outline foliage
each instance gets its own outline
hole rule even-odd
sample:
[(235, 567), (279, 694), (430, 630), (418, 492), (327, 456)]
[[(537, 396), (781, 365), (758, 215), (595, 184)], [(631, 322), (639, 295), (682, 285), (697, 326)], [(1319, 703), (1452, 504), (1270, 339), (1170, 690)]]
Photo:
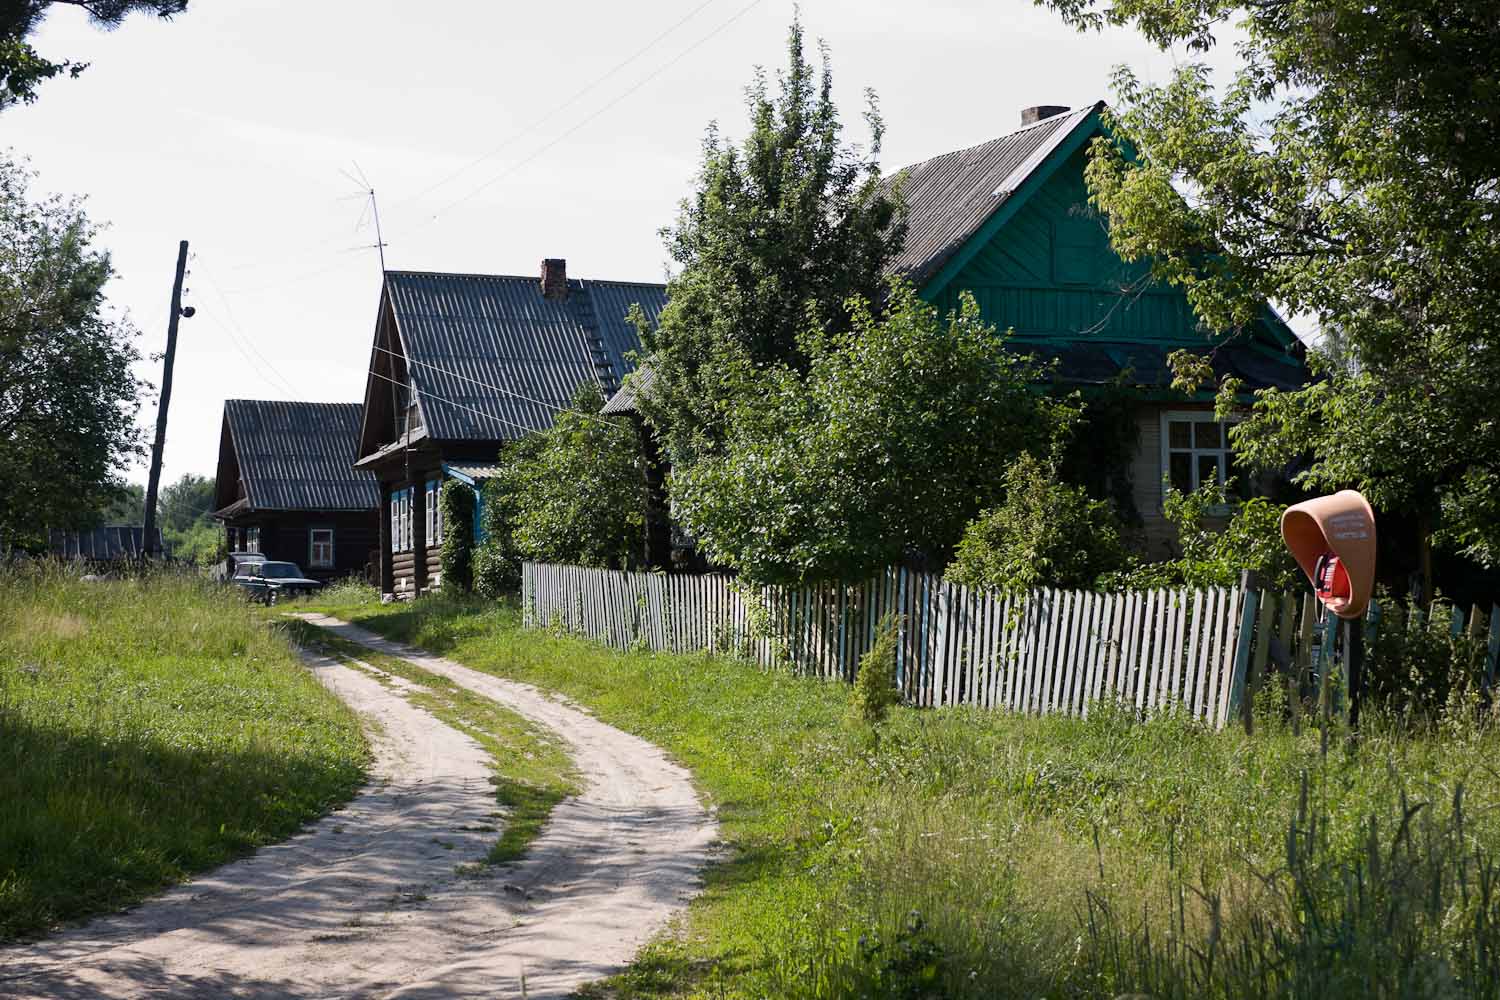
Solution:
[(1453, 633), (1452, 627), (1456, 610), (1449, 601), (1436, 600), (1425, 610), (1417, 603), (1382, 593), (1377, 597), (1378, 615), (1374, 642), (1366, 649), (1365, 676), (1368, 697), (1389, 712), (1419, 720), (1434, 720), (1462, 706), (1452, 703), (1477, 693), (1485, 671), (1486, 645), (1467, 632)]
[(732, 567), (750, 581), (778, 583), (815, 579), (854, 579), (913, 556), (945, 565), (973, 515), (1000, 500), (1003, 488), (994, 470), (1007, 466), (1020, 452), (1045, 446), (1071, 409), (1032, 390), (1042, 371), (1032, 358), (1009, 349), (969, 296), (946, 322), (907, 285), (897, 283), (879, 317), (863, 300), (851, 300), (849, 332), (816, 327), (801, 338), (809, 369), (804, 376), (788, 363), (744, 368), (723, 375), (740, 385), (728, 407), (728, 433), (722, 453), (673, 470), (671, 484), (677, 515), (710, 560)]
[(1306, 586), (1306, 581), (1280, 536), (1280, 522), (1283, 506), (1261, 497), (1244, 500), (1231, 500), (1230, 488), (1206, 481), (1198, 490), (1186, 493), (1168, 486), (1163, 505), (1164, 516), (1175, 528), (1180, 554), (1176, 559), (1142, 564), (1102, 581), (1105, 586), (1135, 589), (1175, 586), (1196, 588), (1237, 586), (1244, 571), (1257, 572), (1265, 589), (1290, 592)]
[(1077, 590), (1092, 588), (1100, 575), (1120, 570), (1129, 559), (1119, 522), (1107, 501), (1093, 499), (1081, 488), (1057, 480), (1054, 466), (1024, 452), (1007, 468), (1003, 478), (1004, 502), (979, 514), (966, 528), (955, 558), (944, 576), (965, 586), (1017, 593), (1040, 585)]
[(1113, 246), (1128, 260), (1150, 259), (1154, 277), (1183, 286), (1199, 317), (1218, 331), (1240, 327), (1258, 318), (1267, 299), (1318, 320), (1324, 380), (1290, 392), (1264, 391), (1251, 419), (1235, 432), (1235, 447), (1260, 468), (1275, 468), (1310, 452), (1297, 480), (1306, 488), (1358, 487), (1383, 511), (1417, 515), (1422, 546), (1436, 527), (1427, 515), (1440, 508), (1443, 522), (1435, 540), (1488, 566), (1500, 559), (1500, 423), (1493, 420), (1493, 386), (1500, 382), (1500, 341), (1493, 319), (1500, 311), (1500, 157), (1490, 139), (1500, 118), (1500, 26), (1489, 0), (1284, 0), (1246, 5), (1230, 0), (1039, 0), (1081, 28), (1132, 23), (1163, 48), (1181, 41), (1202, 52), (1215, 45), (1214, 26), (1238, 16), (1238, 69), (1230, 85), (1216, 89), (1205, 65), (1182, 64), (1165, 84), (1150, 87), (1123, 69), (1117, 76), (1111, 138), (1095, 144), (1088, 172), (1093, 200), (1108, 215)]
[(102, 514), (102, 522), (109, 524), (144, 524), (145, 487), (137, 483), (124, 483), (119, 485), (119, 489)]
[(130, 368), (138, 358), (131, 324), (105, 313), (103, 288), (113, 274), (107, 253), (92, 246), (98, 232), (75, 199), (28, 200), (29, 170), (0, 158), (0, 470), (0, 547), (40, 545), (46, 527), (88, 527), (120, 493), (119, 475), (130, 458), (139, 453), (139, 432), (134, 423), (140, 386)]
[(87, 64), (76, 64), (69, 61), (55, 62), (39, 54), (27, 39), (41, 24), (54, 4), (61, 3), (86, 9), (92, 23), (107, 30), (116, 27), (132, 12), (149, 12), (167, 20), (187, 8), (187, 0), (70, 0), (16, 0), (0, 10), (0, 112), (13, 104), (34, 102), (39, 83), (65, 72), (74, 79), (87, 68)]
[(551, 428), (533, 435), (533, 443), (506, 464), (501, 474), (508, 503), (513, 507), (512, 536), (516, 551), (526, 560), (591, 566), (625, 568), (638, 564), (644, 545), (646, 498), (645, 480), (639, 461), (636, 437), (628, 425), (598, 415), (605, 401), (598, 385), (589, 381), (576, 390), (569, 408), (560, 412)]
[(181, 530), (168, 526), (162, 528), (164, 542), (173, 559), (197, 566), (209, 566), (224, 559), (226, 541), (224, 528), (209, 518), (203, 518), (190, 523), (187, 528)]
[(900, 621), (894, 614), (888, 614), (876, 625), (876, 639), (870, 649), (861, 656), (850, 696), (850, 711), (852, 716), (868, 726), (876, 727), (884, 721), (890, 709), (900, 703), (900, 692), (896, 685), (896, 657), (900, 634)]
[(163, 488), (158, 499), (158, 510), (159, 522), (163, 529), (185, 532), (199, 522), (208, 521), (215, 502), (215, 479), (187, 473), (176, 482)]
[(126, 906), (187, 877), (290, 835), (355, 792), (364, 779), (365, 751), (358, 718), (304, 669), (279, 629), (260, 620), (236, 594), (194, 575), (159, 573), (127, 581), (84, 582), (63, 568), (33, 566), (0, 574), (0, 940), (43, 931), (58, 923)]
[[(483, 537), (475, 551), (473, 571), (475, 592), (492, 601), (520, 589), (522, 555), (515, 543), (514, 530), (518, 512), (517, 498), (512, 489), (512, 477), (502, 476), (487, 480), (481, 490), (481, 529)], [(536, 450), (537, 438), (529, 437), (506, 445), (500, 456), (502, 463), (516, 462), (531, 455)]]
[(444, 587), (451, 585), (463, 593), (473, 590), (474, 576), (474, 513), (475, 495), (472, 487), (456, 480), (448, 480), (442, 486), (438, 500), (444, 530), (440, 554), (442, 578)]
[(1105, 385), (1093, 388), (1079, 398), (1081, 410), (1057, 462), (1056, 475), (1063, 482), (1081, 487), (1088, 496), (1109, 500), (1122, 524), (1133, 527), (1141, 525), (1141, 515), (1135, 504), (1130, 466), (1140, 449), (1140, 426), (1137, 413), (1141, 402), (1141, 390), (1131, 384), (1134, 378), (1133, 371), (1127, 368)]
[(867, 92), (868, 151), (844, 142), (838, 110), (831, 97), (832, 77), (826, 49), (820, 74), (805, 60), (803, 28), (795, 20), (788, 35), (788, 69), (777, 74), (779, 93), (773, 97), (760, 70), (747, 90), (749, 133), (739, 148), (722, 138), (716, 125), (708, 128), (696, 192), (682, 203), (675, 224), (662, 231), (669, 254), (680, 269), (668, 284), (668, 302), (654, 331), (638, 320), (655, 379), (641, 409), (664, 440), (667, 457), (679, 469), (720, 448), (728, 429), (729, 412), (742, 385), (729, 375), (746, 367), (782, 361), (801, 371), (809, 360), (798, 335), (810, 324), (837, 333), (850, 329), (843, 303), (853, 295), (873, 302), (880, 297), (884, 267), (899, 249), (906, 229), (898, 197), (883, 185), (878, 164), (883, 128), (872, 93)]
[[(1272, 939), (1323, 945), (1275, 952), (1259, 966), (1269, 984), (1356, 981), (1367, 968), (1374, 986), (1274, 994), (1360, 1000), (1373, 995), (1482, 997), (1490, 987), (1462, 957), (1496, 947), (1496, 922), (1472, 919), (1500, 837), (1500, 784), (1483, 779), (1500, 749), (1500, 732), (1480, 724), (1461, 734), (1438, 726), (1407, 732), (1377, 711), (1363, 716), (1357, 741), (1335, 724), (1324, 755), (1319, 731), (1269, 725), (1215, 732), (1172, 712), (1142, 720), (1133, 706), (1093, 705), (1087, 719), (1025, 716), (966, 708), (891, 708), (878, 745), (847, 725), (848, 692), (840, 685), (706, 656), (614, 652), (591, 642), (520, 629), (514, 606), (463, 607), (426, 597), (401, 607), (371, 606), (345, 615), (390, 637), (436, 649), (470, 667), (561, 692), (607, 721), (657, 744), (691, 770), (706, 800), (717, 806), (724, 856), (674, 932), (647, 945), (625, 973), (589, 990), (588, 997), (830, 998), (886, 995), (884, 988), (923, 988), (947, 998), (1120, 996), (1105, 976), (1116, 958), (1164, 967), (1210, 947), (1212, 924), (1196, 890), (1222, 901), (1218, 959), (1234, 944)], [(1411, 866), (1400, 832), (1405, 819), (1419, 848), (1426, 837), (1411, 809), (1424, 802), (1449, 803), (1463, 782), (1463, 836), (1432, 840), (1432, 862)], [(1089, 929), (1089, 896), (1108, 904), (1137, 949), (1130, 956), (1111, 954), (1111, 937)], [(1394, 988), (1389, 974), (1418, 953), (1439, 982), (1429, 989)], [(1288, 833), (1294, 828), (1308, 852), (1305, 875), (1286, 873)], [(1305, 927), (1279, 894), (1290, 887), (1307, 893), (1304, 913), (1327, 922)], [(1236, 991), (1198, 990), (1189, 985), (1152, 996), (1238, 996)], [(1383, 866), (1378, 876), (1368, 864), (1373, 818)], [(1435, 832), (1457, 830), (1439, 806)], [(1367, 933), (1385, 915), (1390, 934)], [(1182, 893), (1186, 917), (1167, 903)]]

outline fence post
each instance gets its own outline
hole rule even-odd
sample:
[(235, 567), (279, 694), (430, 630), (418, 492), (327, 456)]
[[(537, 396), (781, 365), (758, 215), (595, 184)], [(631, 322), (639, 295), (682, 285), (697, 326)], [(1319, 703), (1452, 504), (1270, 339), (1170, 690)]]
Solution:
[(1241, 585), (1244, 592), (1244, 602), (1235, 639), (1235, 648), (1229, 706), (1225, 716), (1226, 722), (1238, 712), (1247, 733), (1253, 733), (1253, 707), (1249, 699), (1245, 697), (1247, 677), (1250, 663), (1255, 621), (1260, 597), (1256, 575), (1247, 571), (1243, 576)]
[(1494, 605), (1492, 609), (1489, 623), (1490, 627), (1487, 649), (1486, 666), (1486, 676), (1487, 686), (1493, 687), (1497, 666), (1497, 661), (1500, 661), (1500, 605)]

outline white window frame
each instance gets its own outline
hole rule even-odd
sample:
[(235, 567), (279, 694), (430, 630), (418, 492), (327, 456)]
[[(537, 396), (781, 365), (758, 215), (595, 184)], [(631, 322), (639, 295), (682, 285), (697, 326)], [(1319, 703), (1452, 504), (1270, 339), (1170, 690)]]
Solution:
[(245, 529), (244, 551), (254, 553), (261, 553), (260, 540), (260, 530), (259, 526), (252, 526)]
[[(1161, 481), (1159, 500), (1164, 502), (1168, 488), (1172, 488), (1170, 459), (1172, 454), (1188, 454), (1190, 458), (1190, 481), (1194, 489), (1201, 485), (1198, 476), (1198, 460), (1200, 456), (1217, 455), (1219, 482), (1226, 483), (1229, 478), (1232, 452), (1228, 437), (1228, 430), (1234, 425), (1242, 421), (1243, 417), (1236, 415), (1220, 421), (1211, 410), (1161, 410), (1159, 420)], [(1170, 426), (1173, 421), (1190, 423), (1211, 422), (1222, 426), (1221, 436), (1224, 443), (1224, 447), (1212, 448), (1198, 447), (1196, 443), (1196, 431), (1190, 432), (1190, 448), (1172, 448), (1170, 441)]]
[(438, 500), (440, 489), (440, 480), (427, 480), (425, 484), (425, 493), (426, 501), (425, 520), (427, 548), (431, 549), (441, 544), (442, 528)]
[[(334, 568), (336, 555), (334, 529), (330, 527), (311, 527), (309, 531), (308, 565), (310, 568), (329, 569)], [(320, 542), (317, 537), (321, 534), (327, 534), (326, 544), (328, 553), (326, 560), (320, 560), (317, 555)]]

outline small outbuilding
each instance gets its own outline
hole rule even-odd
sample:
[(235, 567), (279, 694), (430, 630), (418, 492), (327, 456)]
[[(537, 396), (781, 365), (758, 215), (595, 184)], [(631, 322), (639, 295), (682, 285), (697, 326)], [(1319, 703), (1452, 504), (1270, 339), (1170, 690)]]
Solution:
[(296, 562), (310, 578), (328, 580), (352, 574), (366, 574), (377, 549), (379, 495), (373, 474), (352, 468), (362, 420), (361, 403), (323, 403), (233, 399), (225, 402), (216, 484), (215, 518), (224, 524), (229, 552), (259, 552), (269, 559)]

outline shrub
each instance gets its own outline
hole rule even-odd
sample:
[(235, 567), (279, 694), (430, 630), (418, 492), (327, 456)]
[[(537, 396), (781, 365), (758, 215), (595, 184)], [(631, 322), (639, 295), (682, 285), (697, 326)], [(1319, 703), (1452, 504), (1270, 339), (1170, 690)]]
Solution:
[(850, 714), (858, 720), (873, 727), (879, 725), (885, 718), (889, 710), (900, 702), (900, 692), (896, 685), (896, 653), (899, 640), (899, 621), (893, 614), (888, 614), (879, 622), (876, 642), (860, 659), (850, 698)]
[(1005, 499), (1001, 504), (980, 514), (966, 529), (955, 560), (944, 576), (961, 585), (1015, 592), (1042, 585), (1073, 589), (1091, 588), (1100, 575), (1121, 569), (1128, 559), (1119, 522), (1108, 502), (1089, 498), (1082, 488), (1054, 481), (1054, 469), (1027, 452), (1009, 466), (1004, 477)]
[(452, 586), (465, 593), (473, 589), (474, 531), (474, 491), (468, 484), (455, 480), (448, 480), (443, 484), (439, 497), (439, 504), (444, 532), (441, 548), (441, 573), (444, 587)]
[(1378, 600), (1379, 616), (1374, 642), (1366, 652), (1367, 693), (1371, 700), (1392, 713), (1434, 719), (1476, 690), (1485, 668), (1485, 644), (1465, 632), (1455, 636), (1452, 631), (1455, 610), (1449, 601), (1435, 600), (1426, 611), (1412, 601), (1395, 599), (1383, 594)]

